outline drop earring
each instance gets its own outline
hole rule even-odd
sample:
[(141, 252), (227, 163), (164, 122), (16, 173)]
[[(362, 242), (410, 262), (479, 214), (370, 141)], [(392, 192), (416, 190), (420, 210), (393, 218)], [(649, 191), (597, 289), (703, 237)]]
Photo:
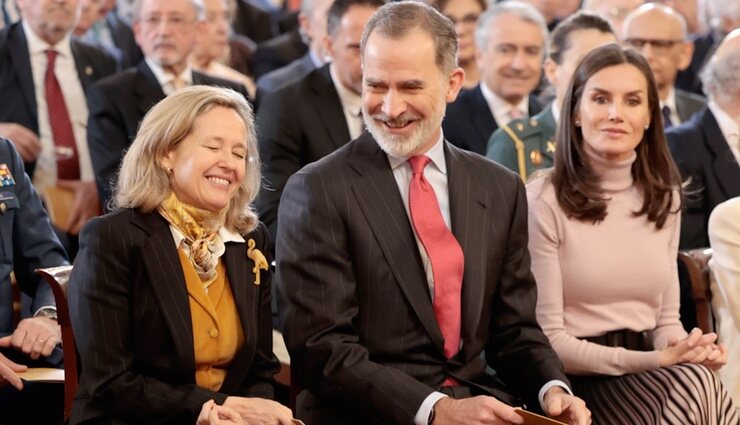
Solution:
[(576, 127), (580, 127), (581, 125), (581, 124), (580, 120), (576, 119), (575, 121), (574, 119), (574, 124)]

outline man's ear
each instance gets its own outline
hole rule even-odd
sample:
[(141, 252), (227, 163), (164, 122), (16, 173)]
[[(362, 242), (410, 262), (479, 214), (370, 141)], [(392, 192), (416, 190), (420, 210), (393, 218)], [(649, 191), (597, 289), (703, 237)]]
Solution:
[(447, 103), (452, 103), (457, 97), (464, 83), (465, 79), (465, 73), (463, 69), (458, 67), (453, 70), (448, 79), (447, 85), (447, 89), (445, 97)]
[(677, 69), (680, 71), (687, 69), (691, 62), (694, 50), (694, 43), (687, 41), (682, 43), (680, 47), (681, 47), (680, 54), (677, 61)]
[(552, 87), (556, 87), (558, 83), (557, 72), (557, 65), (551, 58), (547, 58), (543, 63), (543, 69), (545, 76)]

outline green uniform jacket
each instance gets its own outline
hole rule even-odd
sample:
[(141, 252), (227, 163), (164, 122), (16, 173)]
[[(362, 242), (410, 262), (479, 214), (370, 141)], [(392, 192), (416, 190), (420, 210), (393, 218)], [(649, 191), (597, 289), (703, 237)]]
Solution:
[(556, 125), (552, 112), (552, 104), (550, 104), (538, 114), (530, 118), (522, 118), (514, 120), (496, 130), (488, 141), (486, 157), (518, 173), (525, 182), (536, 170), (552, 167), (555, 148), (554, 140)]

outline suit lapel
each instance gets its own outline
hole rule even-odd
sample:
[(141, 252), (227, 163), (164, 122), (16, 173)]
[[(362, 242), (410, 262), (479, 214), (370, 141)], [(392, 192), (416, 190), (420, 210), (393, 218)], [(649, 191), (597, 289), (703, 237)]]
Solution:
[[(481, 90), (480, 85), (478, 85), (470, 92), (470, 117), (473, 127), (478, 135), (477, 139), (468, 142), (474, 152), (485, 152), (488, 139), (498, 126), (484, 97)], [(473, 148), (472, 144), (478, 145)]]
[(142, 246), (142, 255), (151, 286), (173, 337), (177, 354), (184, 371), (193, 371), (195, 367), (192, 326), (188, 295), (184, 276), (178, 255), (168, 223), (157, 213), (137, 213), (134, 217), (134, 223), (149, 233), (150, 237)]
[[(352, 185), (352, 191), (368, 223), (399, 286), (439, 350), (443, 351), (443, 339), (434, 314), (428, 287), (420, 257), (415, 251), (417, 246), (409, 220), (386, 156), (368, 133), (364, 133), (350, 152), (349, 165), (362, 176)], [(414, 255), (406, 255), (410, 249), (414, 250)], [(417, 261), (407, 261), (412, 257)]]
[(165, 95), (158, 81), (153, 73), (144, 60), (142, 60), (137, 67), (137, 77), (134, 89), (137, 95), (138, 101), (136, 106), (140, 116), (143, 117), (151, 108), (156, 103), (165, 98)]
[(70, 40), (71, 50), (79, 80), (80, 80), (83, 89), (86, 93), (91, 84), (98, 78), (95, 68), (89, 58), (81, 48), (78, 42), (74, 40)]
[(246, 374), (254, 356), (256, 344), (251, 343), (251, 341), (258, 341), (257, 328), (258, 313), (260, 310), (258, 293), (260, 288), (254, 285), (255, 278), (250, 272), (255, 263), (247, 256), (246, 243), (227, 243), (225, 253), (222, 257), (240, 319), (245, 338), (245, 342), (240, 352), (235, 355), (235, 360), (230, 368), (224, 381), (223, 388), (235, 388), (243, 379)]
[(740, 167), (725, 138), (721, 131), (717, 122), (714, 116), (708, 108), (706, 108), (702, 117), (702, 127), (705, 134), (704, 139), (709, 147), (713, 152), (713, 168), (716, 180), (722, 189), (726, 199), (738, 196), (740, 196)]
[(27, 41), (21, 24), (20, 22), (13, 25), (8, 34), (8, 41), (10, 54), (13, 59), (13, 63), (16, 71), (16, 81), (19, 82), (28, 106), (30, 114), (33, 118), (33, 130), (38, 133), (38, 118), (33, 77), (28, 49)]
[(480, 190), (479, 182), (465, 157), (451, 144), (445, 142), (450, 213), (453, 233), (464, 253), (464, 273), (462, 291), (462, 323), (461, 336), (463, 341), (471, 341), (478, 337), (475, 333), (479, 327), (478, 323), (480, 319), (486, 285), (486, 259), (485, 255), (488, 251), (485, 230), (489, 227), (490, 212), (486, 211), (488, 206), (488, 199), (484, 192)]
[(315, 109), (318, 113), (328, 133), (329, 138), (333, 146), (334, 150), (344, 145), (350, 141), (350, 135), (340, 98), (332, 81), (329, 70), (329, 65), (326, 65), (310, 75), (310, 87), (313, 95), (312, 99), (315, 105)]

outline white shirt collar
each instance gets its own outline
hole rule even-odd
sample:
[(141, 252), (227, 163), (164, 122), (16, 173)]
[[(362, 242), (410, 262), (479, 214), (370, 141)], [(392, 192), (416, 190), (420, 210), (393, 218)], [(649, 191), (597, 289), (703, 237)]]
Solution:
[[(431, 161), (441, 173), (446, 174), (446, 165), (444, 151), (444, 135), (440, 129), (440, 135), (438, 139), (435, 143), (424, 155), (430, 158)], [(387, 156), (392, 170), (407, 162), (409, 157), (397, 157), (388, 154)]]
[(70, 41), (70, 35), (68, 34), (61, 40), (56, 45), (52, 46), (38, 36), (33, 30), (27, 22), (23, 19), (22, 23), (22, 27), (24, 31), (30, 56), (34, 56), (41, 53), (46, 54), (46, 51), (52, 49), (56, 51), (61, 56), (67, 58), (72, 58), (72, 55)]
[(516, 104), (512, 104), (500, 97), (487, 86), (482, 80), (480, 83), (480, 88), (484, 98), (485, 99), (494, 118), (499, 126), (506, 124), (510, 121), (509, 114), (510, 110), (517, 108), (524, 116), (528, 116), (529, 112), (529, 96), (524, 96), (520, 102)]
[(740, 125), (737, 119), (732, 117), (719, 106), (713, 99), (708, 102), (708, 107), (714, 116), (726, 141), (730, 141), (732, 136), (736, 137), (740, 136)]
[(344, 86), (339, 79), (335, 70), (334, 62), (329, 65), (330, 74), (334, 87), (335, 87), (341, 102), (343, 109), (348, 110), (353, 116), (358, 117), (361, 110), (362, 102), (361, 96), (359, 94), (355, 93)]
[(672, 87), (670, 87), (669, 92), (665, 100), (660, 102), (661, 110), (664, 106), (668, 106), (671, 112), (671, 116), (675, 111), (676, 113), (676, 102), (675, 89)]
[[(175, 75), (167, 72), (159, 65), (149, 58), (149, 57), (145, 57), (146, 64), (147, 64), (155, 76), (160, 86), (164, 87), (169, 84), (175, 79)], [(179, 78), (184, 81), (186, 85), (192, 85), (192, 69), (190, 64), (188, 63), (183, 71), (179, 74)]]

